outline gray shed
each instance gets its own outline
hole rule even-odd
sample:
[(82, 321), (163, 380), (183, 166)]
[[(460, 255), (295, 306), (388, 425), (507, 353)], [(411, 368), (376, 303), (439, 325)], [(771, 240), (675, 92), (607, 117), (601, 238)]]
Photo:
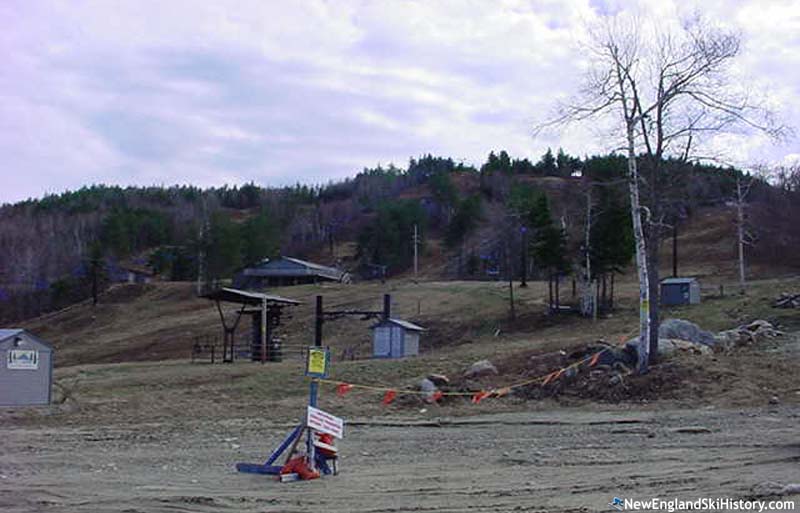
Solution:
[(373, 357), (378, 358), (400, 358), (408, 356), (415, 356), (419, 354), (419, 339), (420, 333), (427, 330), (424, 328), (404, 320), (390, 318), (381, 321), (370, 328), (373, 330)]
[(49, 404), (51, 400), (52, 377), (53, 373), (53, 348), (41, 339), (21, 329), (0, 329), (0, 406), (13, 406), (42, 405)]
[(661, 304), (666, 306), (679, 305), (696, 304), (700, 303), (700, 284), (696, 278), (668, 278), (661, 281), (660, 294)]

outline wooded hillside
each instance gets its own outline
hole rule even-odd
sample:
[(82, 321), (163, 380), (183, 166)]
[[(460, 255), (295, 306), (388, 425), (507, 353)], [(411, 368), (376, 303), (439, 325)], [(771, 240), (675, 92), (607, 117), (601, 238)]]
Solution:
[[(480, 169), (430, 154), (410, 161), (405, 170), (394, 166), (365, 169), (353, 178), (325, 185), (266, 188), (252, 184), (203, 190), (193, 187), (122, 188), (99, 185), (0, 207), (0, 318), (7, 322), (43, 313), (91, 296), (95, 279), (101, 289), (115, 279), (118, 269), (133, 268), (145, 270), (162, 280), (196, 280), (199, 272), (205, 284), (228, 278), (244, 266), (280, 254), (309, 258), (324, 264), (343, 266), (358, 277), (368, 278), (384, 267), (389, 276), (407, 272), (412, 264), (414, 225), (419, 228), (424, 276), (442, 278), (502, 279), (511, 276), (543, 277), (555, 274), (582, 273), (588, 261), (597, 277), (622, 270), (631, 259), (630, 216), (624, 192), (625, 160), (614, 155), (577, 158), (559, 150), (555, 155), (549, 151), (537, 162), (513, 158), (504, 151), (490, 154)], [(757, 242), (748, 251), (749, 262), (783, 266), (800, 266), (792, 256), (800, 246), (800, 205), (797, 189), (772, 187), (762, 179), (755, 178), (748, 200), (749, 227)], [(670, 174), (669, 208), (662, 222), (681, 229), (702, 208), (716, 209), (719, 220), (730, 217), (730, 231), (735, 232), (733, 212), (728, 215), (725, 205), (734, 199), (737, 178), (746, 176), (739, 170), (666, 161), (663, 168)]]

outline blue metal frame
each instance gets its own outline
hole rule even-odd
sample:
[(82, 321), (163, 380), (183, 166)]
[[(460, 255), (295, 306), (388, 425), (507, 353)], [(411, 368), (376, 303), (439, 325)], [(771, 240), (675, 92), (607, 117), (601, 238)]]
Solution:
[(272, 465), (289, 446), (302, 434), (305, 427), (305, 421), (296, 427), (273, 452), (264, 464), (246, 463), (237, 463), (236, 466), (237, 471), (247, 473), (265, 474), (276, 475), (280, 474), (282, 466), (278, 466)]

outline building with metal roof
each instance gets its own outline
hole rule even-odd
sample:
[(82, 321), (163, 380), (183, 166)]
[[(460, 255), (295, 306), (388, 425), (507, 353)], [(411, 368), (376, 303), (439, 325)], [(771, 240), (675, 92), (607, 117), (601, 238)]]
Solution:
[(294, 285), (330, 281), (346, 283), (350, 282), (350, 276), (346, 271), (291, 257), (282, 257), (272, 260), (266, 259), (253, 266), (246, 268), (235, 277), (234, 286), (238, 288), (253, 289), (274, 286)]
[(373, 357), (378, 358), (399, 358), (418, 355), (420, 334), (428, 330), (415, 324), (404, 320), (393, 318), (388, 318), (383, 320), (370, 327), (373, 331)]
[(688, 277), (684, 278), (674, 277), (662, 280), (660, 284), (660, 300), (662, 305), (669, 306), (695, 304), (699, 304), (701, 300), (700, 287), (700, 283), (696, 278)]

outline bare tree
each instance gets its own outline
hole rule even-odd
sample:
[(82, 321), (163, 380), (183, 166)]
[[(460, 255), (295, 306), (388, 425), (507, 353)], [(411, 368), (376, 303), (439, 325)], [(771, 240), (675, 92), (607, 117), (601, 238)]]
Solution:
[(745, 246), (753, 244), (753, 238), (747, 227), (745, 210), (747, 198), (754, 182), (754, 178), (750, 176), (745, 176), (737, 175), (736, 180), (736, 194), (734, 201), (736, 208), (737, 243), (738, 253), (738, 260), (739, 282), (740, 294), (746, 294), (745, 254), (744, 252)]
[[(623, 13), (606, 19), (590, 32), (590, 43), (587, 48), (593, 64), (586, 74), (581, 92), (574, 100), (562, 105), (557, 118), (540, 126), (536, 130), (600, 117), (609, 119), (614, 133), (618, 135), (624, 129), (624, 149), (628, 163), (628, 179), (640, 295), (639, 371), (643, 373), (658, 354), (658, 247), (665, 224), (663, 163), (666, 156), (684, 161), (704, 159), (717, 156), (703, 153), (715, 135), (742, 129), (760, 131), (774, 137), (781, 137), (786, 131), (774, 121), (771, 112), (733, 81), (729, 68), (740, 51), (740, 37), (736, 32), (712, 27), (697, 17), (672, 28), (665, 28), (666, 20), (638, 20)], [(645, 206), (640, 196), (641, 186), (648, 192)]]

